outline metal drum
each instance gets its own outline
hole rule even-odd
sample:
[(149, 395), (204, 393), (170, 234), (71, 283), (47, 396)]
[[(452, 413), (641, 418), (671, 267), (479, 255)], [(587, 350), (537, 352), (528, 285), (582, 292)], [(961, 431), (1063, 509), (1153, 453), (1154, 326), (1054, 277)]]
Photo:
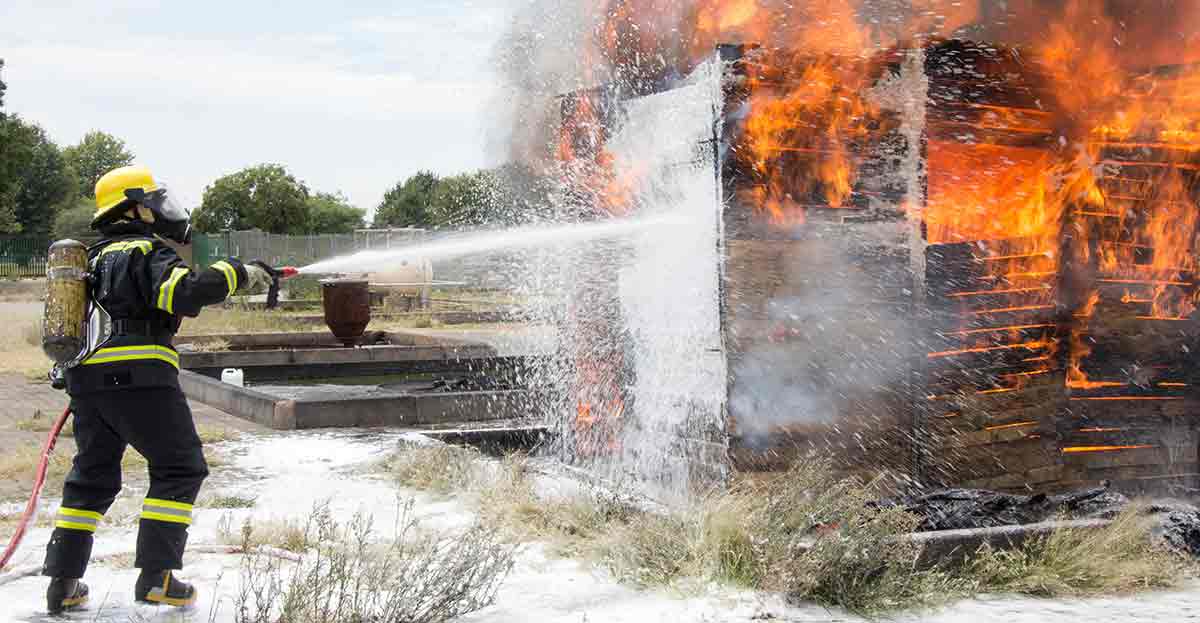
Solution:
[(369, 282), (365, 280), (355, 279), (338, 279), (322, 281), (322, 296), (325, 322), (335, 337), (349, 347), (358, 343), (371, 319)]

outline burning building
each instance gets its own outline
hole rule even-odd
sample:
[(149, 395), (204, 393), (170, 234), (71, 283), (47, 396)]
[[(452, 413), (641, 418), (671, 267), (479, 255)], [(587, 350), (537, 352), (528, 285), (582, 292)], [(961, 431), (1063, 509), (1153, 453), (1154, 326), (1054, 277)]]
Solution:
[[(590, 464), (610, 462), (674, 490), (695, 489), (737, 468), (767, 469), (810, 447), (832, 450), (850, 471), (899, 473), (913, 484), (1051, 490), (1107, 481), (1129, 491), (1194, 491), (1200, 484), (1197, 378), (1200, 124), (1200, 38), (1179, 29), (1200, 7), (1188, 2), (1060, 1), (902, 2), (890, 13), (883, 2), (823, 0), (798, 9), (765, 0), (707, 0), (671, 12), (652, 0), (626, 0), (605, 11), (596, 35), (611, 84), (563, 97), (555, 159), (594, 217), (683, 213), (676, 238), (630, 242), (629, 262), (611, 282), (581, 286), (575, 300), (603, 322), (578, 321), (583, 347), (575, 353), (575, 406), (565, 418), (569, 459)], [(666, 16), (686, 26), (655, 35)]]

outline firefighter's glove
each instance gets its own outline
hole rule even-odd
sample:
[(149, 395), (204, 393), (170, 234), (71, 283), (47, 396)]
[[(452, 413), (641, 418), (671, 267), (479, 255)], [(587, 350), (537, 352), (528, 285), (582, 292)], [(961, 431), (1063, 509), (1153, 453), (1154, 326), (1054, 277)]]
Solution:
[(275, 280), (273, 269), (261, 262), (252, 262), (245, 265), (248, 278), (246, 288), (253, 291), (267, 290), (271, 287)]

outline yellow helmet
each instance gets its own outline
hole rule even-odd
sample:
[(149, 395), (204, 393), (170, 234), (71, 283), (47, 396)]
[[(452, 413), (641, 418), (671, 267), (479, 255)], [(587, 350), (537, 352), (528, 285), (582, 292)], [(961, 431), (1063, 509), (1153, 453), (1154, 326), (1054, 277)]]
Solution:
[(148, 215), (139, 210), (138, 219), (149, 226), (156, 235), (187, 245), (191, 238), (190, 212), (181, 206), (164, 182), (156, 181), (147, 167), (127, 166), (108, 172), (98, 180), (95, 190), (97, 210), (91, 224), (92, 228), (100, 230), (109, 225), (122, 219), (126, 211), (135, 206), (149, 211)]
[(93, 227), (115, 216), (118, 209), (127, 209), (141, 197), (155, 191), (159, 188), (148, 168), (141, 166), (127, 166), (115, 169), (103, 175), (97, 182), (95, 188), (96, 211), (92, 223)]

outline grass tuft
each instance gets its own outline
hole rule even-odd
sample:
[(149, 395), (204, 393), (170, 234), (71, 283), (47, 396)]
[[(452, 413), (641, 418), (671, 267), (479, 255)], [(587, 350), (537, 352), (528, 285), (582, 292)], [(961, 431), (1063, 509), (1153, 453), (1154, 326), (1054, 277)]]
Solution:
[(305, 521), (289, 520), (271, 520), (255, 521), (249, 518), (235, 528), (229, 515), (223, 516), (218, 524), (217, 535), (218, 541), (222, 544), (241, 547), (246, 551), (263, 546), (271, 547), (295, 553), (305, 553), (313, 544), (315, 526), (327, 521), (332, 521), (327, 504), (315, 506), (311, 515)]
[(257, 498), (252, 496), (232, 495), (217, 495), (204, 498), (197, 503), (197, 506), (215, 509), (236, 509), (253, 508), (256, 504)]
[(403, 449), (385, 462), (384, 466), (400, 484), (411, 488), (443, 494), (468, 488), (481, 477), (478, 473), (480, 453), (474, 449), (442, 444), (426, 446), (417, 446)]
[(1145, 515), (1143, 507), (1132, 505), (1115, 518), (1107, 527), (1092, 530), (1062, 529), (1044, 537), (1033, 539), (1017, 549), (1001, 550), (985, 546), (958, 571), (978, 591), (998, 593), (1019, 593), (1045, 597), (1065, 597), (1128, 592), (1171, 587), (1189, 572), (1190, 566), (1184, 557), (1151, 540), (1151, 519)]
[(203, 444), (213, 444), (236, 440), (242, 436), (240, 432), (234, 429), (227, 428), (201, 427), (196, 431)]

